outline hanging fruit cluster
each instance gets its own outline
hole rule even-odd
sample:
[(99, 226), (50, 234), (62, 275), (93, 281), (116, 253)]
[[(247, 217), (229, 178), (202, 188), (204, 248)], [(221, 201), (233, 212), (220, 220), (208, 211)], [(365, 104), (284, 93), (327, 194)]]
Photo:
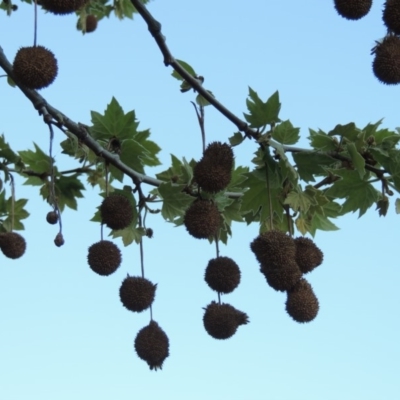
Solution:
[[(376, 42), (376, 46), (372, 50), (372, 54), (375, 56), (372, 65), (373, 72), (378, 80), (383, 83), (389, 85), (400, 84), (400, 0), (386, 0), (384, 4), (382, 19), (384, 24), (387, 29), (387, 35), (381, 40)], [(339, 15), (350, 20), (357, 20), (368, 14), (372, 5), (372, 0), (334, 0), (334, 6)]]

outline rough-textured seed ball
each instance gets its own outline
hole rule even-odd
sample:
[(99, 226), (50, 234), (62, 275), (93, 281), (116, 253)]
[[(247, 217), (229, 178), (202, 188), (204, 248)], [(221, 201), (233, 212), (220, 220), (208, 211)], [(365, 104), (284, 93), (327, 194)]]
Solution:
[(112, 194), (104, 199), (100, 207), (100, 211), (103, 223), (107, 225), (110, 229), (119, 230), (123, 229), (127, 227), (132, 223), (133, 219), (133, 207), (131, 203), (128, 198), (123, 195), (117, 194)]
[(195, 165), (193, 172), (194, 179), (203, 190), (212, 193), (216, 193), (226, 188), (231, 180), (232, 170), (234, 163), (234, 155), (231, 147), (225, 143), (217, 142), (212, 142), (206, 149), (201, 160)]
[(103, 276), (107, 276), (115, 272), (120, 265), (122, 260), (121, 253), (118, 247), (110, 241), (104, 240), (93, 244), (89, 247), (88, 254), (88, 263), (91, 269), (98, 274)]
[(80, 8), (88, 2), (88, 0), (40, 0), (40, 5), (46, 10), (54, 14), (59, 15), (63, 15), (72, 13), (79, 10)]
[(184, 217), (184, 224), (189, 234), (198, 239), (206, 239), (215, 235), (218, 231), (221, 225), (221, 217), (217, 207), (215, 204), (207, 200), (195, 200), (186, 211)]
[(42, 46), (37, 46), (35, 47), (23, 47), (18, 50), (13, 63), (13, 72), (18, 80), (24, 85), (31, 89), (35, 89), (36, 90), (44, 88), (50, 85), (56, 78), (58, 71), (58, 66), (57, 61), (53, 53), (49, 50)]
[(305, 279), (301, 279), (291, 290), (287, 292), (286, 311), (296, 322), (303, 323), (312, 321), (318, 313), (319, 309), (319, 304), (318, 300), (313, 291), (311, 286)]
[(391, 31), (397, 35), (400, 35), (400, 0), (386, 0), (384, 5), (383, 14), (383, 20), (386, 27)]
[(219, 304), (213, 301), (205, 308), (205, 312), (203, 318), (203, 322), (205, 329), (209, 335), (216, 339), (227, 339), (234, 335), (237, 330), (238, 326), (243, 325), (248, 323), (248, 316), (243, 312), (238, 310), (229, 304)]
[(352, 20), (357, 20), (367, 15), (371, 8), (372, 4), (372, 0), (334, 0), (334, 4), (338, 14), (347, 19)]
[(26, 247), (26, 242), (24, 238), (20, 234), (13, 232), (8, 232), (4, 233), (0, 233), (0, 246), (1, 250), (5, 256), (12, 259), (16, 259), (21, 257), (25, 253)]
[(302, 273), (307, 273), (311, 271), (322, 263), (323, 259), (323, 253), (315, 244), (311, 239), (303, 237), (299, 237), (294, 240), (296, 245), (296, 262), (300, 269)]
[(294, 260), (288, 260), (287, 263), (278, 268), (274, 269), (266, 269), (261, 265), (260, 271), (265, 277), (269, 286), (275, 290), (280, 291), (286, 291), (292, 288), (301, 278), (302, 274), (297, 264)]
[(89, 14), (91, 15), (87, 15), (86, 20), (86, 32), (88, 33), (92, 32), (96, 30), (98, 21), (95, 15)]
[(152, 320), (148, 325), (139, 331), (135, 339), (134, 346), (137, 354), (142, 360), (146, 361), (152, 371), (153, 370), (162, 369), (162, 365), (164, 361), (169, 355), (169, 339), (165, 332), (159, 327), (158, 323)]
[(120, 290), (120, 298), (122, 303), (128, 310), (136, 312), (141, 312), (147, 309), (153, 303), (155, 295), (156, 287), (157, 285), (152, 283), (148, 279), (140, 277), (133, 277), (129, 276), (124, 279), (121, 285)]
[(266, 270), (280, 268), (295, 258), (296, 252), (296, 247), (293, 239), (285, 233), (280, 231), (272, 230), (267, 232), (264, 232), (254, 239), (250, 246), (258, 261)]
[(211, 259), (208, 264), (205, 273), (205, 280), (209, 287), (214, 290), (218, 292), (227, 294), (231, 292), (239, 285), (241, 276), (240, 270), (238, 266), (234, 260), (228, 257), (216, 257), (218, 258)]
[(55, 211), (51, 211), (47, 213), (46, 219), (49, 224), (56, 224), (58, 221), (58, 215)]
[(384, 38), (382, 42), (377, 44), (373, 51), (375, 54), (372, 67), (375, 75), (379, 81), (385, 84), (391, 85), (400, 83), (400, 37), (390, 35)]

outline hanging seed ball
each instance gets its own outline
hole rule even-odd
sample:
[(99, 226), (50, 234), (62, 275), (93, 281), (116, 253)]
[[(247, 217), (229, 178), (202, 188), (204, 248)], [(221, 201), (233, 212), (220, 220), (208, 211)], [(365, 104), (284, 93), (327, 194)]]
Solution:
[(258, 262), (262, 265), (264, 269), (275, 269), (284, 266), (290, 261), (295, 259), (296, 251), (296, 247), (293, 239), (285, 233), (280, 231), (272, 230), (270, 231), (261, 233), (258, 237), (256, 237), (250, 245), (251, 249), (255, 255)]
[(390, 35), (385, 37), (382, 42), (377, 44), (377, 45), (372, 51), (375, 55), (373, 62), (373, 72), (379, 81), (385, 84), (391, 85), (400, 83), (400, 37)]
[(58, 233), (55, 238), (54, 241), (54, 242), (57, 247), (61, 247), (65, 243), (62, 233)]
[(49, 86), (56, 78), (58, 71), (57, 61), (53, 53), (49, 50), (42, 46), (38, 46), (34, 47), (23, 47), (18, 50), (13, 63), (13, 72), (18, 80), (24, 85), (31, 89), (37, 90)]
[(296, 246), (296, 262), (300, 269), (302, 273), (307, 273), (311, 271), (318, 266), (322, 264), (323, 258), (323, 253), (315, 244), (310, 238), (299, 237), (294, 239)]
[(70, 14), (77, 11), (85, 5), (89, 0), (40, 0), (40, 5), (46, 10), (54, 14), (59, 15), (63, 15)]
[(238, 310), (229, 304), (219, 304), (213, 301), (205, 308), (205, 312), (203, 318), (203, 323), (206, 330), (209, 335), (216, 339), (227, 339), (234, 335), (237, 330), (238, 326), (243, 325), (248, 323), (248, 315)]
[(117, 194), (112, 194), (104, 199), (100, 207), (100, 211), (103, 223), (108, 227), (114, 230), (119, 230), (123, 229), (127, 227), (132, 223), (133, 219), (133, 206), (127, 197), (123, 195)]
[(227, 144), (219, 142), (212, 142), (206, 149), (201, 160), (195, 165), (193, 172), (194, 179), (203, 190), (212, 193), (216, 193), (226, 188), (229, 184), (231, 180), (233, 166), (234, 164), (234, 155), (231, 147)]
[(88, 263), (91, 269), (98, 274), (103, 276), (107, 276), (115, 272), (120, 265), (122, 260), (121, 253), (118, 247), (110, 241), (104, 240), (93, 244), (89, 247), (88, 254)]
[(155, 296), (156, 286), (158, 285), (152, 283), (148, 280), (144, 278), (140, 277), (133, 277), (128, 275), (124, 280), (120, 288), (120, 298), (123, 305), (129, 310), (135, 312), (141, 312), (147, 309), (153, 303)]
[(400, 0), (386, 0), (384, 5), (383, 14), (383, 20), (386, 27), (391, 31), (397, 35), (400, 35)]
[(169, 339), (165, 332), (159, 327), (158, 323), (152, 320), (148, 325), (139, 331), (135, 339), (134, 345), (137, 355), (143, 360), (147, 362), (151, 370), (162, 369), (162, 365), (164, 361), (169, 355)]
[(206, 239), (215, 236), (221, 225), (221, 217), (217, 207), (215, 204), (207, 200), (201, 200), (199, 199), (192, 203), (185, 213), (184, 218), (184, 224), (189, 234), (198, 239)]
[(231, 292), (239, 285), (241, 277), (240, 269), (234, 260), (228, 257), (218, 257), (210, 260), (205, 272), (205, 280), (209, 287), (217, 292), (226, 294)]
[(86, 20), (86, 32), (89, 33), (90, 33), (96, 30), (98, 21), (95, 15), (89, 14), (91, 15), (87, 15)]
[(357, 20), (367, 15), (371, 8), (372, 4), (372, 0), (334, 0), (335, 7), (338, 14), (347, 19), (352, 20)]
[(20, 234), (13, 232), (8, 232), (4, 233), (0, 233), (0, 246), (1, 250), (5, 256), (12, 259), (16, 259), (21, 257), (25, 253), (26, 247), (26, 242), (24, 238)]
[(55, 211), (51, 211), (47, 213), (46, 219), (48, 223), (53, 225), (57, 223), (58, 221), (58, 216), (56, 212)]
[(266, 269), (261, 266), (260, 271), (265, 277), (268, 284), (271, 288), (277, 291), (286, 291), (291, 289), (301, 278), (302, 274), (297, 264), (294, 260), (290, 260), (287, 264), (279, 268), (273, 269)]
[(287, 292), (286, 310), (289, 315), (297, 322), (302, 323), (310, 322), (317, 316), (319, 309), (319, 304), (318, 300), (313, 291), (311, 286), (305, 279), (301, 279), (291, 290)]

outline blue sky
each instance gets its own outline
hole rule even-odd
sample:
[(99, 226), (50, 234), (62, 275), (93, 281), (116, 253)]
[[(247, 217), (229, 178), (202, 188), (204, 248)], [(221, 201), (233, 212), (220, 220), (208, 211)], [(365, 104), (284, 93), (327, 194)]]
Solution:
[[(269, 289), (248, 246), (259, 228), (236, 223), (228, 246), (221, 246), (221, 255), (232, 257), (242, 269), (242, 282), (236, 290), (222, 299), (248, 314), (251, 321), (227, 341), (218, 341), (207, 335), (202, 324), (203, 307), (217, 298), (202, 279), (208, 260), (216, 255), (214, 246), (189, 236), (183, 227), (175, 228), (154, 214), (147, 222), (154, 230), (154, 238), (145, 242), (145, 275), (158, 286), (152, 315), (170, 337), (170, 355), (161, 371), (154, 373), (136, 355), (132, 345), (137, 332), (149, 322), (149, 313), (133, 314), (122, 307), (117, 291), (127, 273), (140, 275), (139, 246), (122, 247), (123, 263), (116, 273), (106, 278), (95, 275), (86, 264), (87, 248), (100, 239), (100, 226), (90, 221), (102, 198), (89, 187), (76, 212), (67, 209), (63, 215), (64, 247), (55, 248), (53, 241), (57, 229), (44, 221), (49, 208), (33, 187), (17, 185), (17, 197), (30, 198), (27, 207), (32, 216), (25, 221), (26, 254), (18, 260), (0, 259), (0, 400), (132, 399), (138, 397), (173, 399), (369, 400), (395, 398), (400, 389), (398, 361), (400, 356), (398, 309), (400, 303), (397, 241), (399, 218), (392, 205), (385, 219), (372, 210), (360, 219), (352, 214), (335, 221), (341, 229), (335, 232), (318, 232), (315, 241), (324, 253), (324, 264), (308, 276), (320, 303), (320, 313), (312, 323), (299, 325), (285, 313), (285, 295)], [(398, 114), (399, 88), (381, 85), (372, 74), (370, 49), (386, 32), (381, 20), (382, 1), (374, 2), (371, 12), (363, 19), (353, 23), (338, 16), (331, 1), (210, 1), (156, 0), (148, 8), (160, 22), (173, 55), (190, 63), (205, 79), (204, 85), (227, 107), (241, 117), (246, 110), (245, 102), (250, 85), (264, 100), (278, 89), (282, 106), (280, 117), (301, 128), (301, 146), (307, 147), (308, 128), (329, 130), (339, 123), (355, 122), (360, 128), (384, 117), (382, 126), (393, 130), (399, 125)], [(54, 51), (59, 63), (59, 74), (54, 84), (41, 92), (48, 102), (76, 121), (90, 124), (90, 110), (102, 112), (114, 95), (126, 112), (134, 109), (143, 129), (151, 128), (152, 138), (163, 148), (159, 158), (168, 165), (171, 153), (188, 159), (201, 157), (201, 139), (190, 93), (180, 94), (178, 82), (170, 76), (172, 69), (164, 67), (162, 56), (140, 17), (120, 22), (114, 17), (101, 21), (96, 32), (84, 36), (75, 29), (75, 16), (58, 17), (39, 11), (38, 43)], [(32, 106), (19, 90), (9, 87), (4, 78), (0, 83), (1, 131), (15, 150), (23, 150), (34, 142), (44, 149), (48, 149), (48, 130)], [(0, 13), (0, 44), (10, 61), (20, 47), (33, 44), (33, 7), (19, 2), (19, 10), (10, 18)], [(214, 109), (206, 108), (206, 130), (208, 141), (226, 141), (237, 129)], [(250, 142), (234, 150), (237, 162), (248, 166), (256, 147)], [(60, 168), (73, 165), (56, 146), (55, 157)], [(65, 139), (61, 132), (56, 132), (57, 143)], [(162, 168), (147, 169), (150, 176)]]

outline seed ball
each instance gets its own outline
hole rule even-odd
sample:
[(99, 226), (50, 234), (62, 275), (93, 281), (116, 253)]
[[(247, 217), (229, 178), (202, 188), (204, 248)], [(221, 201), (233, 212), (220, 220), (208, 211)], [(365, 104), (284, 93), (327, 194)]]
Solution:
[(318, 300), (313, 291), (311, 286), (305, 279), (301, 279), (291, 290), (287, 292), (286, 310), (289, 315), (297, 322), (302, 323), (310, 322), (317, 316), (319, 309), (319, 304)]
[(113, 230), (119, 230), (123, 229), (127, 227), (132, 223), (133, 219), (133, 207), (131, 203), (128, 198), (123, 195), (117, 194), (112, 194), (104, 199), (100, 207), (100, 211), (103, 223)]
[(0, 246), (1, 250), (5, 256), (12, 259), (16, 259), (21, 257), (25, 253), (26, 247), (26, 242), (24, 238), (20, 234), (13, 232), (8, 232), (4, 233), (0, 233)]
[(184, 217), (184, 224), (189, 234), (198, 239), (206, 239), (210, 237), (214, 237), (217, 233), (222, 221), (217, 206), (213, 203), (207, 200), (201, 200), (199, 199), (194, 202), (191, 205), (186, 211)]
[(38, 90), (46, 87), (53, 83), (57, 75), (58, 69), (57, 61), (53, 53), (49, 50), (42, 46), (37, 46), (35, 47), (23, 47), (18, 50), (13, 63), (13, 72), (18, 80), (24, 85), (31, 89)]
[(335, 7), (338, 14), (347, 19), (352, 20), (356, 20), (360, 19), (366, 15), (367, 15), (371, 8), (372, 4), (372, 0), (334, 0)]
[(58, 215), (55, 211), (51, 211), (47, 213), (46, 219), (48, 223), (53, 225), (57, 223), (58, 221)]
[(96, 30), (98, 21), (95, 15), (89, 14), (91, 15), (87, 15), (86, 20), (86, 33), (90, 33)]
[(397, 35), (400, 35), (400, 0), (386, 0), (384, 6), (383, 13), (382, 17), (385, 25), (388, 29)]
[(65, 243), (62, 233), (58, 233), (55, 238), (54, 241), (54, 242), (57, 247), (61, 247)]
[(107, 276), (115, 272), (120, 265), (122, 260), (121, 253), (118, 247), (110, 241), (104, 240), (93, 244), (89, 247), (88, 252), (88, 263), (91, 269), (98, 274), (103, 276)]
[(299, 237), (294, 240), (296, 245), (296, 262), (303, 274), (310, 272), (322, 263), (323, 259), (323, 253), (315, 244), (310, 238)]
[(40, 0), (40, 5), (46, 10), (54, 14), (59, 15), (63, 15), (70, 14), (77, 11), (85, 5), (89, 0)]
[(205, 312), (203, 318), (203, 322), (205, 329), (209, 335), (216, 339), (220, 339), (222, 340), (230, 338), (236, 333), (238, 326), (243, 325), (248, 323), (248, 315), (238, 310), (229, 304), (219, 304), (213, 301), (205, 308)]
[(220, 293), (230, 293), (239, 285), (241, 277), (240, 269), (234, 260), (228, 257), (216, 257), (218, 258), (211, 259), (208, 264), (205, 273), (205, 280), (211, 289), (216, 291)]
[(120, 298), (123, 305), (129, 310), (135, 312), (141, 312), (147, 309), (153, 302), (155, 297), (156, 285), (149, 281), (148, 279), (140, 277), (133, 277), (129, 276), (124, 279), (120, 288)]
[(374, 74), (379, 81), (385, 84), (392, 85), (400, 83), (400, 37), (390, 35), (385, 37), (382, 42), (377, 44), (377, 45), (372, 51), (375, 55), (372, 66)]
[(264, 268), (261, 265), (260, 271), (265, 277), (267, 282), (270, 287), (277, 291), (286, 291), (291, 289), (301, 278), (302, 274), (297, 264), (294, 260), (288, 260), (288, 263), (279, 267), (280, 268), (273, 269), (269, 268), (269, 269)]
[(140, 330), (135, 338), (134, 345), (137, 355), (143, 360), (147, 362), (151, 370), (162, 369), (162, 364), (169, 355), (169, 339), (165, 332), (159, 327), (158, 323), (152, 320), (148, 325)]

